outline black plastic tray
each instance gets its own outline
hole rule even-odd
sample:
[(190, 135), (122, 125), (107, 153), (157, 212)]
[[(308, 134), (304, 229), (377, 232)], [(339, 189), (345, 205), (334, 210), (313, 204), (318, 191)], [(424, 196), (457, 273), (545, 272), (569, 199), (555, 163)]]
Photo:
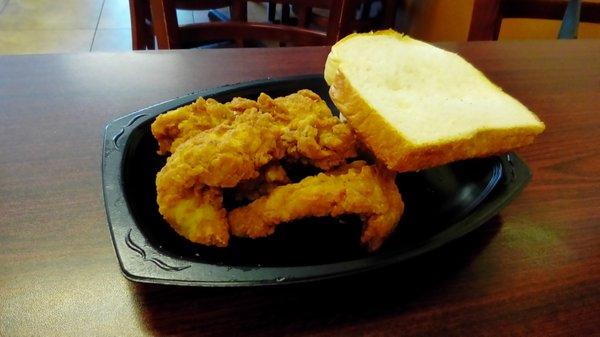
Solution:
[[(220, 101), (227, 101), (236, 96), (256, 98), (261, 91), (274, 96), (285, 95), (307, 87), (329, 101), (328, 88), (321, 75), (288, 78), (260, 80), (201, 91), (150, 107), (112, 121), (106, 126), (103, 151), (103, 190), (108, 222), (119, 263), (124, 274), (129, 280), (152, 283), (203, 286), (250, 286), (284, 284), (311, 281), (348, 275), (386, 266), (415, 257), (444, 245), (476, 229), (500, 211), (524, 188), (531, 176), (529, 169), (515, 154), (463, 161), (415, 173), (398, 174), (397, 182), (405, 203), (405, 213), (395, 232), (376, 253), (368, 253), (359, 243), (361, 224), (357, 217), (327, 218), (310, 218), (279, 226), (273, 236), (256, 240), (233, 238), (228, 248), (212, 248), (194, 244), (177, 235), (161, 217), (156, 204), (155, 175), (165, 163), (165, 158), (156, 154), (157, 145), (150, 132), (150, 125), (157, 115), (193, 101), (199, 96), (212, 97)], [(328, 101), (331, 108), (337, 114), (335, 107)]]

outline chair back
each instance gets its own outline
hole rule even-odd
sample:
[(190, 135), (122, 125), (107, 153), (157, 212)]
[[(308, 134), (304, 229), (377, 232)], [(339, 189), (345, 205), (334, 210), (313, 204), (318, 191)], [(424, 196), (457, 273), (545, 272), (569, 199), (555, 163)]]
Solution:
[(472, 15), (468, 39), (469, 41), (484, 40), (497, 40), (499, 35), (502, 19), (507, 18), (523, 18), (540, 19), (563, 20), (563, 26), (560, 36), (562, 38), (575, 38), (579, 21), (583, 22), (600, 23), (600, 2), (596, 1), (566, 0), (475, 0)]
[[(398, 0), (379, 0), (382, 4), (380, 14), (373, 17), (364, 14), (375, 0), (282, 0), (269, 2), (269, 17), (276, 3), (282, 4), (284, 18), (279, 22), (248, 22), (247, 0), (130, 0), (134, 49), (153, 49), (155, 36), (157, 48), (165, 49), (193, 48), (212, 41), (232, 40), (239, 47), (246, 46), (248, 41), (276, 41), (282, 46), (330, 45), (352, 32), (393, 27)], [(226, 21), (199, 23), (180, 25), (177, 19), (177, 9), (186, 9), (201, 10), (212, 9), (229, 7), (231, 19)], [(312, 11), (317, 8), (329, 10), (329, 16), (318, 18)], [(297, 19), (289, 20), (289, 8), (293, 8)], [(356, 15), (360, 8), (363, 14)]]

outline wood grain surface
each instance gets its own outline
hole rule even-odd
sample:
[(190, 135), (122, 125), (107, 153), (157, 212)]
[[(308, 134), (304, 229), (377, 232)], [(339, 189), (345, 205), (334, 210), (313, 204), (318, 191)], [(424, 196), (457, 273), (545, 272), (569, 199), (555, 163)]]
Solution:
[(600, 335), (600, 135), (600, 41), (487, 42), (440, 45), (464, 55), (503, 88), (541, 116), (548, 128), (535, 144), (518, 152), (532, 168), (534, 180), (512, 204), (479, 230), (441, 250), (405, 264), (356, 277), (307, 285), (256, 289), (208, 289), (134, 284), (122, 276), (113, 250), (102, 201), (100, 168), (103, 127), (109, 120), (147, 106), (203, 88), (267, 77), (322, 72), (328, 47), (264, 49), (144, 52), (109, 54), (0, 56), (0, 336), (135, 336), (140, 335), (261, 336), (358, 336), (585, 336)]

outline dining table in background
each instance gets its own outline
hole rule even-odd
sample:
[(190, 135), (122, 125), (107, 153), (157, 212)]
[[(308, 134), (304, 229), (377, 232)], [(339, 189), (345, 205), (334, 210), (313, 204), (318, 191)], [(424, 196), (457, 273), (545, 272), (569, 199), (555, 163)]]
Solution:
[(520, 196), (480, 229), (434, 252), (402, 264), (356, 276), (308, 284), (257, 288), (198, 288), (132, 283), (121, 275), (109, 233), (102, 197), (101, 155), (104, 124), (111, 120), (147, 106), (205, 88), (269, 77), (322, 73), (329, 47), (168, 51), (47, 55), (0, 56), (0, 336), (120, 336), (189, 334), (199, 336), (302, 336), (422, 336), (585, 336), (600, 335), (600, 97), (600, 40), (569, 41), (536, 41), (443, 43), (439, 46), (459, 53), (540, 116), (548, 128), (532, 145), (517, 151), (533, 171), (533, 179)]

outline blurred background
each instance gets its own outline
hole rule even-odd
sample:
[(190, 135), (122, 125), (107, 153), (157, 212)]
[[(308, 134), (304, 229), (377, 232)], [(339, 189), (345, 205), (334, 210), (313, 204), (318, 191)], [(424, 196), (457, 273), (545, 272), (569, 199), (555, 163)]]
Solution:
[[(0, 54), (60, 53), (77, 52), (108, 52), (132, 50), (132, 21), (139, 20), (150, 25), (151, 18), (131, 18), (131, 5), (148, 3), (151, 0), (0, 0)], [(399, 0), (392, 6), (395, 13), (393, 27), (414, 37), (428, 41), (465, 41), (469, 39), (469, 33), (477, 0)], [(562, 21), (536, 18), (505, 18), (500, 23), (498, 39), (556, 39)], [(247, 2), (247, 21), (270, 23), (296, 24), (297, 7), (291, 6), (285, 9), (281, 3)], [(217, 12), (200, 9), (185, 5), (176, 9), (176, 24), (180, 26), (226, 20), (230, 13), (227, 8)], [(578, 31), (578, 38), (600, 38), (600, 23), (581, 22)], [(385, 11), (387, 7), (372, 0), (374, 4), (358, 9), (372, 13)], [(314, 9), (313, 17), (320, 15), (325, 17), (338, 8)], [(545, 11), (543, 1), (537, 1), (540, 13)], [(193, 5), (203, 1), (197, 0), (189, 0)], [(586, 9), (582, 7), (582, 19)], [(370, 29), (376, 29), (380, 26), (374, 25)], [(208, 0), (208, 4), (218, 2)], [(135, 49), (145, 49), (149, 47), (139, 47)], [(590, 2), (599, 4), (600, 0)], [(303, 23), (306, 27), (313, 24)], [(185, 0), (176, 0), (179, 4)], [(269, 9), (273, 12), (269, 18)], [(321, 30), (328, 29), (322, 25)]]

